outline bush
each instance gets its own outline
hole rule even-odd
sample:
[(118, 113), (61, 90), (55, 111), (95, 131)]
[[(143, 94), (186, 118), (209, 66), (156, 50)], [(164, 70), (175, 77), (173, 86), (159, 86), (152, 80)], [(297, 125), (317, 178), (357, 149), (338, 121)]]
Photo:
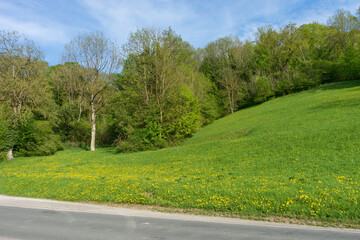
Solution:
[(17, 139), (18, 132), (11, 120), (11, 112), (9, 111), (5, 111), (8, 109), (5, 109), (0, 106), (0, 161), (6, 160), (7, 154), (7, 153), (13, 146), (16, 143)]
[(123, 153), (134, 152), (138, 151), (137, 146), (129, 141), (127, 140), (123, 141), (121, 141), (117, 144), (116, 148), (116, 152), (121, 153), (119, 152)]
[(274, 91), (273, 93), (272, 88), (269, 79), (268, 79), (265, 77), (258, 77), (256, 80), (255, 84), (256, 88), (254, 99), (254, 101), (257, 105), (257, 103), (261, 103), (267, 100), (272, 96), (274, 95)]
[(173, 97), (168, 103), (170, 107), (164, 115), (164, 128), (166, 131), (167, 140), (176, 142), (190, 136), (194, 133), (199, 130), (202, 124), (202, 120), (201, 109), (197, 100), (195, 96), (191, 91), (186, 85), (180, 85), (177, 92), (173, 96)]
[(100, 117), (97, 119), (96, 128), (96, 145), (99, 146), (109, 146), (113, 144), (117, 137), (119, 133), (118, 132), (118, 128), (116, 120), (109, 114), (104, 114), (104, 115)]
[(31, 156), (50, 155), (55, 153), (56, 151), (65, 149), (60, 137), (60, 136), (54, 134), (52, 130), (51, 125), (49, 121), (40, 121), (30, 120), (30, 121), (23, 123), (18, 126), (18, 136), (17, 143), (14, 147), (14, 156), (18, 157), (21, 156)]
[(5, 161), (7, 156), (7, 153), (5, 151), (1, 151), (0, 154), (0, 162)]
[(72, 128), (72, 129), (69, 136), (70, 136), (72, 142), (88, 142), (91, 137), (91, 125), (89, 121), (86, 121), (82, 120), (78, 122), (76, 121), (71, 124)]
[(117, 152), (131, 152), (157, 149), (175, 145), (185, 138), (190, 136), (195, 132), (200, 129), (203, 119), (201, 113), (201, 108), (195, 96), (186, 85), (179, 85), (177, 89), (178, 91), (173, 93), (172, 98), (168, 99), (163, 116), (163, 122), (161, 126), (158, 121), (152, 120), (147, 120), (144, 125), (139, 128), (136, 128), (123, 139), (117, 143)]
[(150, 150), (154, 150), (159, 148), (163, 148), (168, 146), (166, 139), (162, 138), (159, 137), (159, 130), (158, 125), (154, 122), (150, 122), (145, 128), (141, 129), (137, 129), (125, 140), (123, 140), (117, 143), (116, 151), (119, 152), (132, 152)]
[(80, 142), (79, 145), (79, 147), (87, 151), (91, 150), (90, 149), (90, 145), (84, 142)]

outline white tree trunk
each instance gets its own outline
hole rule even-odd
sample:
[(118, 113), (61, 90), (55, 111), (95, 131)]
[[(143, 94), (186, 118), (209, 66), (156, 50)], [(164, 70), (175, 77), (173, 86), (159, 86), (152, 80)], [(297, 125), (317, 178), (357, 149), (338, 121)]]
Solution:
[(93, 100), (91, 103), (91, 124), (92, 128), (91, 133), (91, 140), (90, 149), (91, 151), (95, 151), (95, 139), (96, 129), (95, 116), (96, 118), (95, 111), (95, 104)]
[(13, 151), (14, 150), (10, 149), (7, 154), (7, 160), (10, 160), (14, 158), (13, 155)]

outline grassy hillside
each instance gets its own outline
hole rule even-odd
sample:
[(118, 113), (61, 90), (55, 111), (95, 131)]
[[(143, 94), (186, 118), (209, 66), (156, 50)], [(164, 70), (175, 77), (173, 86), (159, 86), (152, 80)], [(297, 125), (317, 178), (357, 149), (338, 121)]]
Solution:
[(204, 128), (192, 138), (187, 140), (182, 146), (156, 151), (127, 154), (115, 154), (113, 149), (106, 148), (93, 152), (76, 149), (70, 149), (60, 152), (53, 156), (24, 158), (0, 163), (0, 194), (77, 201), (91, 201), (144, 204), (191, 209), (199, 209), (245, 217), (284, 217), (315, 221), (342, 223), (348, 226), (359, 227), (360, 211), (360, 81), (355, 81), (324, 85), (312, 90), (275, 99), (255, 107), (243, 110), (219, 120)]

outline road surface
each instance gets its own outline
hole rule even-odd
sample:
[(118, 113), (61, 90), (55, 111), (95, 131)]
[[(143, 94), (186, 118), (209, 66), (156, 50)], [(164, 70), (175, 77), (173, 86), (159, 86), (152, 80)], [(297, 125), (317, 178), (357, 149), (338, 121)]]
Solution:
[(33, 239), (39, 240), (44, 239), (48, 240), (53, 239), (87, 239), (122, 239), (126, 240), (137, 239), (198, 239), (202, 240), (221, 239), (261, 240), (272, 239), (295, 239), (338, 240), (343, 239), (360, 240), (360, 231), (313, 227), (233, 219), (229, 218), (209, 217), (162, 213), (140, 210), (74, 203), (35, 199), (17, 198), (0, 195), (0, 240), (11, 240), (20, 239), (24, 240)]

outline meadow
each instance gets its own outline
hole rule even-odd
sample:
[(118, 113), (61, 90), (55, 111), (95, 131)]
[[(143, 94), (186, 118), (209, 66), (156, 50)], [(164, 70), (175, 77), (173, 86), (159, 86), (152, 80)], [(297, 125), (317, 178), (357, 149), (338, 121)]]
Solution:
[(204, 214), (214, 214), (246, 218), (267, 219), (287, 219), (291, 220), (360, 228), (360, 80), (322, 85), (314, 89), (274, 99), (257, 106), (239, 111), (208, 125), (180, 146), (161, 150), (126, 154), (115, 154), (114, 148), (99, 148), (95, 153), (78, 148), (72, 148), (59, 152), (52, 156), (20, 158), (0, 163), (0, 194), (71, 201), (150, 205), (168, 208), (199, 211)]

